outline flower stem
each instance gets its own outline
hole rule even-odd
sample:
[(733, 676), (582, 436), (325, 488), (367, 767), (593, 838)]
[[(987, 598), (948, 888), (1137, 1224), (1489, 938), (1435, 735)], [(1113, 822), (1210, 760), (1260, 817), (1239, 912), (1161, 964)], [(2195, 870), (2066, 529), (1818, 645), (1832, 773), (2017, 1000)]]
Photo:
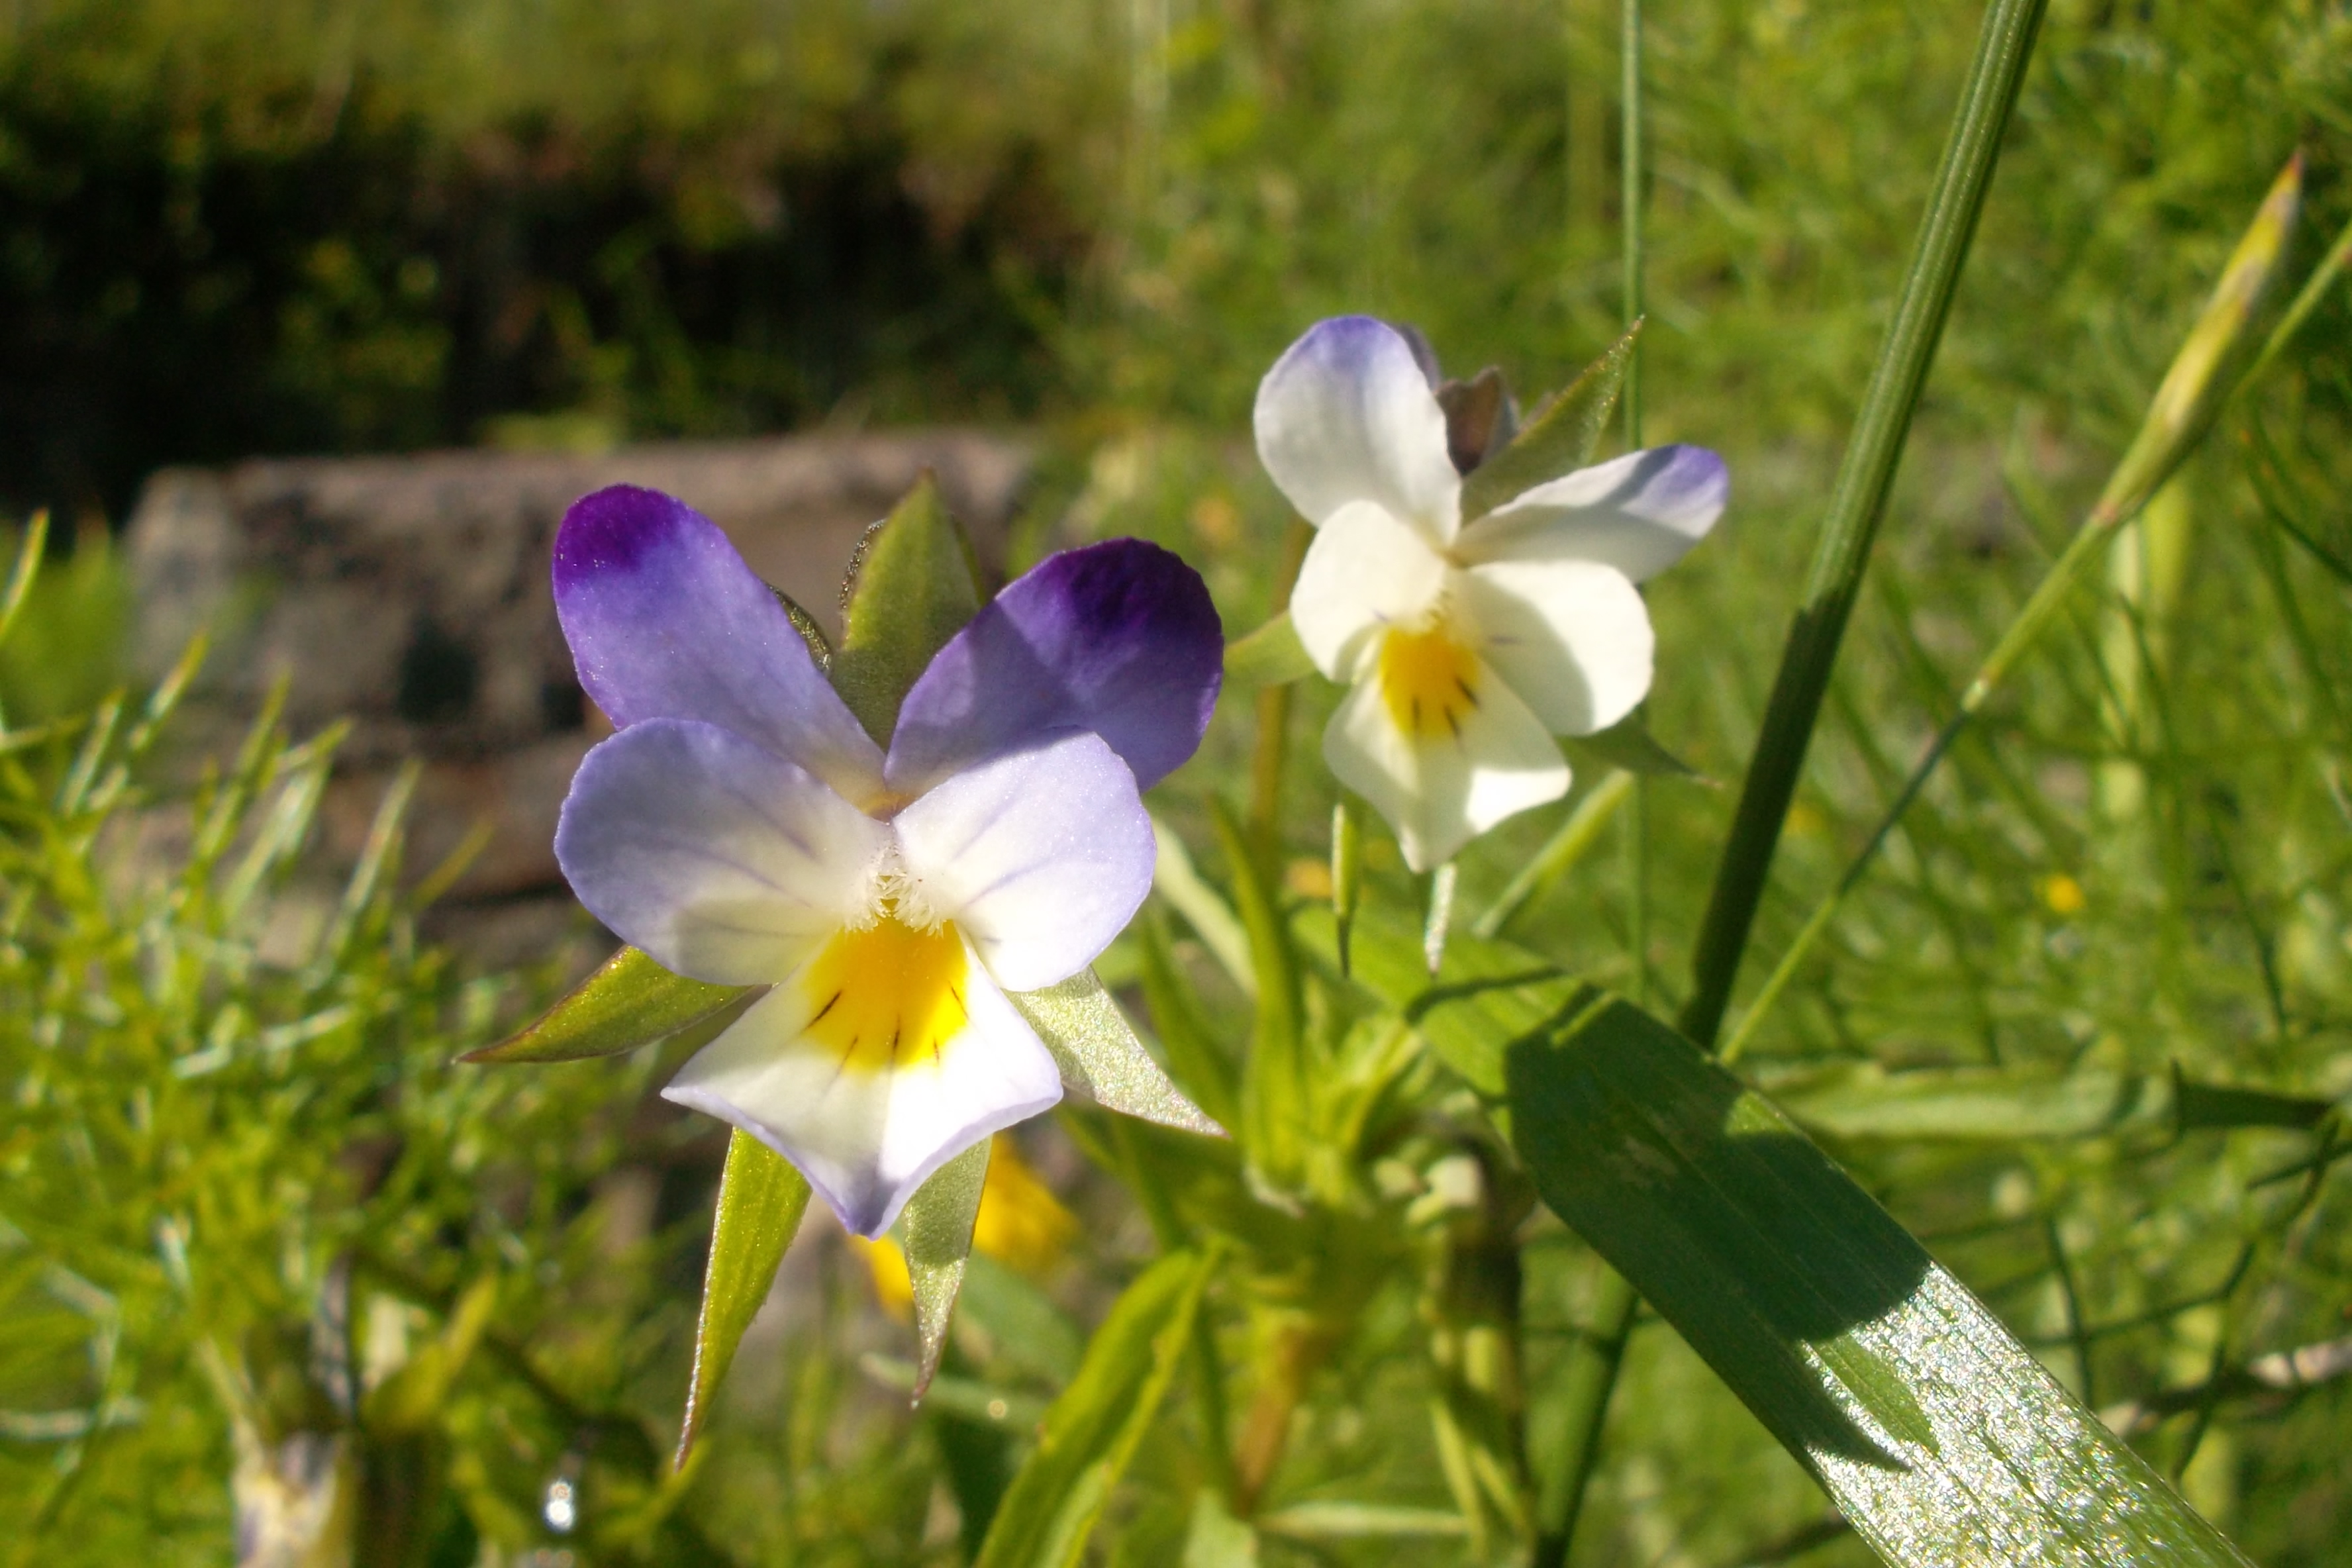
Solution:
[(1685, 1034), (1711, 1047), (1721, 1024), (1846, 626), (1864, 577), (1885, 500), (1943, 328), (2045, 5), (2045, 0), (1991, 0), (1890, 327), (1840, 469), (1800, 607), (1792, 625), (1694, 956), (1694, 990), (1679, 1021)]
[[(1286, 760), (1286, 744), (1292, 688), (1287, 682), (1269, 685), (1258, 693), (1255, 708), (1257, 732), (1252, 759), (1249, 822), (1251, 837), (1259, 852), (1270, 858), (1279, 849), (1281, 796)], [(1284, 613), (1314, 531), (1306, 523), (1295, 520), (1286, 534), (1276, 573), (1268, 617)]]
[[(1622, 0), (1621, 59), (1622, 67), (1621, 195), (1624, 321), (1629, 328), (1643, 317), (1644, 239), (1643, 209), (1643, 19), (1642, 0)], [(1640, 448), (1642, 426), (1642, 345), (1636, 339), (1620, 393), (1629, 450)]]
[(1537, 1530), (1532, 1568), (1559, 1568), (1565, 1563), (1598, 1454), (1609, 1401), (1640, 1299), (1637, 1292), (1614, 1270), (1600, 1263), (1601, 1272), (1587, 1327), (1575, 1338), (1557, 1375), (1555, 1396), (1538, 1417), (1543, 1426), (1529, 1434), (1529, 1446), (1550, 1459), (1542, 1469), (1537, 1505)]

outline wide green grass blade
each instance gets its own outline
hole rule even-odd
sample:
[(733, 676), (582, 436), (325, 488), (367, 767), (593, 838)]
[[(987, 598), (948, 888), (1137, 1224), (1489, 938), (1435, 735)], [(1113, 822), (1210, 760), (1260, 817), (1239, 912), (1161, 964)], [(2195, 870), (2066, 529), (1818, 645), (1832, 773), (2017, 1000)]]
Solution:
[(738, 1129), (731, 1135), (720, 1184), (696, 1341), (690, 1385), (677, 1450), (677, 1464), (683, 1466), (743, 1335), (765, 1300), (784, 1254), (804, 1216), (810, 1195), (809, 1183), (787, 1161), (749, 1134)]
[(1513, 1139), (1544, 1200), (1620, 1271), (1813, 1474), (1859, 1532), (1888, 1563), (1921, 1568), (2012, 1568), (2040, 1564), (2242, 1564), (2246, 1561), (2135, 1454), (2082, 1407), (1958, 1281), (1780, 1113), (1670, 1027), (1624, 1001), (1595, 992), (1504, 1052)]
[(467, 1054), (462, 1060), (482, 1063), (541, 1063), (576, 1060), (624, 1053), (666, 1038), (714, 1018), (747, 998), (758, 988), (711, 984), (674, 974), (635, 947), (625, 947), (532, 1024), (507, 1039)]
[(1156, 1414), (1181, 1361), (1214, 1263), (1213, 1257), (1180, 1251), (1160, 1259), (1127, 1288), (1091, 1342), (1076, 1375), (1046, 1414), (1038, 1445), (1006, 1491), (975, 1568), (1064, 1568), (1079, 1561), (1108, 1499)]

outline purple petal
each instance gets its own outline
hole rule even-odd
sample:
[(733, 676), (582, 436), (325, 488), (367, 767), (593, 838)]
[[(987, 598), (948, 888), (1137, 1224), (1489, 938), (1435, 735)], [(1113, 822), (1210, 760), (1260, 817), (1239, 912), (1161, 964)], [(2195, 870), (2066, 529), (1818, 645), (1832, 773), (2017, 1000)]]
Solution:
[(670, 496), (636, 487), (614, 486), (583, 497), (570, 508), (556, 538), (551, 574), (559, 616), (584, 689), (618, 728), (661, 717), (712, 722), (811, 771), (856, 804), (866, 805), (879, 790), (879, 752), (835, 693), (771, 590), (749, 569), (717, 524)]
[(1132, 771), (1138, 789), (1147, 788), (1192, 756), (1205, 729), (1222, 681), (1223, 637), (1221, 620), (1200, 577), (1176, 555), (1142, 541), (1120, 539), (1055, 554), (1011, 584), (937, 654), (903, 702), (885, 773), (893, 790), (918, 794), (960, 769), (1040, 743), (1063, 731), (1089, 731), (1101, 737)]
[(1253, 426), (1261, 459), (1276, 483), (1307, 520), (1318, 526), (1350, 501), (1371, 500), (1442, 545), (1451, 541), (1459, 521), (1460, 475), (1452, 462), (1444, 412), (1412, 344), (1392, 327), (1371, 317), (1332, 318), (1315, 325), (1286, 351), (1261, 382)]
[(1467, 563), (1589, 561), (1612, 566), (1638, 584), (1675, 563), (1709, 532), (1725, 509), (1728, 489), (1727, 468), (1718, 454), (1700, 447), (1675, 445), (1633, 452), (1529, 489), (1464, 530), (1457, 553)]

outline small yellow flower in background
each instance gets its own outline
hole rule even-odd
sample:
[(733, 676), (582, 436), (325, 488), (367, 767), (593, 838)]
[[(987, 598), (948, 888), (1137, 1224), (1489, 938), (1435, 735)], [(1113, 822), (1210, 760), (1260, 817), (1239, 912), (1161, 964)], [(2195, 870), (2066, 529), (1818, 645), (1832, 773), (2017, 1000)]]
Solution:
[(1329, 900), (1333, 889), (1329, 861), (1321, 858), (1299, 858), (1291, 860), (1284, 867), (1284, 885), (1286, 891), (1302, 898), (1318, 900)]
[[(973, 1249), (1033, 1278), (1045, 1274), (1059, 1260), (1076, 1229), (1076, 1220), (1020, 1156), (1016, 1143), (1001, 1133), (992, 1142), (989, 1166), (973, 1234)], [(878, 1302), (895, 1317), (904, 1320), (911, 1313), (911, 1279), (902, 1249), (894, 1238), (869, 1240), (853, 1234), (848, 1240), (866, 1260)]]
[(2055, 873), (2038, 879), (2036, 885), (2037, 896), (2045, 908), (2054, 914), (2067, 918), (2079, 913), (2086, 907), (2087, 900), (2084, 889), (2074, 878), (2063, 873)]
[(1792, 837), (1818, 837), (1827, 830), (1827, 820), (1819, 810), (1809, 804), (1799, 802), (1790, 806), (1784, 821), (1784, 832)]

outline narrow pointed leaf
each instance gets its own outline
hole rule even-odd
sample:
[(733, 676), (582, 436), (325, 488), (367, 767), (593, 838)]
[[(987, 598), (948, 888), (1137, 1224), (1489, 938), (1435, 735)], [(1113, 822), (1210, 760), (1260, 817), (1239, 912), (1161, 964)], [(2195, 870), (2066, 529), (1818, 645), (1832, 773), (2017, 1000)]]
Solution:
[(1572, 762), (1582, 767), (1607, 766), (1637, 775), (1702, 779), (1703, 775), (1660, 744), (1649, 731), (1639, 710), (1617, 724), (1589, 735), (1564, 738), (1561, 744)]
[(1225, 1131), (1181, 1092), (1149, 1052), (1091, 967), (1054, 986), (1028, 993), (1008, 994), (1008, 999), (1034, 1029), (1056, 1062), (1065, 1085), (1081, 1090), (1103, 1108), (1187, 1131), (1222, 1137)]
[(888, 747), (903, 698), (935, 654), (976, 615), (982, 604), (975, 555), (965, 531), (947, 512), (934, 478), (927, 471), (890, 515), (867, 533), (844, 595), (844, 635), (828, 671), (843, 700), (879, 746)]
[(1306, 1052), (1302, 991), (1297, 953), (1270, 876), (1239, 825), (1221, 802), (1213, 801), (1213, 821), (1225, 857), (1238, 913), (1248, 940), (1250, 967), (1255, 978), (1255, 1017), (1242, 1089), (1242, 1120), (1249, 1158), (1260, 1171), (1279, 1183), (1297, 1178), (1302, 1169), (1312, 1097)]
[(1958, 1280), (1778, 1111), (1669, 1026), (1622, 1000), (1595, 992), (1506, 1048), (1512, 1137), (1542, 1198), (1623, 1275), (1810, 1470), (1871, 1547), (1900, 1568), (2011, 1568), (2043, 1564), (2243, 1564), (2245, 1560), (2131, 1450), (2082, 1407)]
[(760, 988), (717, 985), (677, 976), (633, 946), (624, 948), (532, 1024), (507, 1039), (467, 1055), (462, 1060), (485, 1063), (537, 1063), (568, 1061), (619, 1054), (658, 1041), (708, 1020), (745, 1001)]
[(989, 1166), (991, 1142), (983, 1138), (941, 1167), (909, 1197), (904, 1212), (904, 1243), (918, 1331), (919, 1363), (913, 1395), (919, 1402), (940, 1368), (971, 1247)]
[(709, 1414), (712, 1403), (743, 1335), (767, 1297), (782, 1258), (805, 1213), (811, 1194), (807, 1182), (786, 1160), (750, 1135), (738, 1129), (731, 1135), (720, 1184), (698, 1324), (689, 1391), (677, 1456), (681, 1468)]
[(813, 659), (821, 670), (830, 670), (834, 652), (830, 640), (813, 615), (782, 590), (771, 584), (771, 589), (796, 632), (800, 635)]
[(1637, 321), (1616, 342), (1522, 427), (1507, 447), (1474, 470), (1464, 483), (1461, 501), (1463, 521), (1474, 521), (1534, 487), (1553, 480), (1589, 464), (1615, 406), (1642, 324)]
[(1238, 1121), (1238, 1079), (1234, 1063), (1204, 1016), (1191, 981), (1179, 965), (1165, 913), (1156, 906), (1148, 906), (1138, 921), (1139, 979), (1156, 1036), (1167, 1052), (1174, 1078), (1188, 1089), (1207, 1115), (1223, 1126)]
[(1251, 965), (1248, 935), (1230, 905), (1201, 878), (1179, 835), (1156, 816), (1152, 822), (1156, 844), (1153, 889), (1192, 927), (1205, 947), (1245, 994), (1255, 997), (1258, 980)]
[(1316, 673), (1316, 668), (1286, 610), (1277, 614), (1255, 630), (1226, 646), (1223, 662), (1224, 691), (1230, 694), (1294, 682)]
[(975, 1568), (1068, 1568), (1081, 1560), (1094, 1526), (1160, 1406), (1180, 1363), (1214, 1263), (1213, 1258), (1179, 1251), (1160, 1258), (1127, 1288), (1091, 1342), (1076, 1376), (1046, 1413), (1038, 1445), (1015, 1478), (996, 1515)]

